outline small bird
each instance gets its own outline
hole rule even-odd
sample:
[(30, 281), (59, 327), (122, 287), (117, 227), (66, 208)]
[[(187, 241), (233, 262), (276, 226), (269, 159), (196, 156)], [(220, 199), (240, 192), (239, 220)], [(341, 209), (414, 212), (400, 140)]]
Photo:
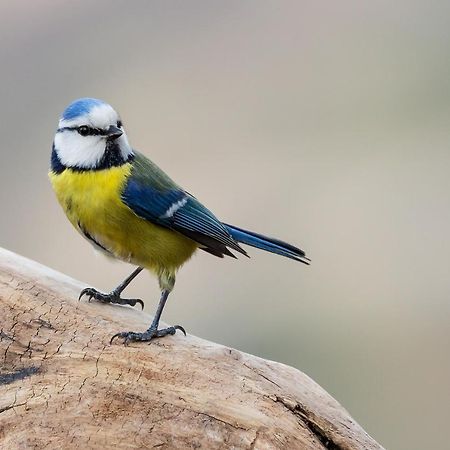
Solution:
[(155, 164), (130, 146), (120, 117), (109, 104), (95, 98), (81, 98), (70, 104), (62, 114), (53, 142), (49, 177), (58, 200), (71, 223), (95, 248), (108, 256), (138, 266), (122, 283), (109, 293), (103, 293), (91, 288), (84, 289), (78, 299), (84, 295), (102, 302), (134, 306), (139, 303), (143, 309), (143, 300), (122, 298), (121, 293), (144, 268), (158, 275), (161, 295), (154, 319), (145, 332), (126, 331), (115, 334), (111, 339), (122, 338), (125, 344), (134, 341), (149, 341), (154, 338), (175, 334), (178, 329), (186, 335), (184, 328), (178, 325), (159, 329), (159, 321), (167, 299), (174, 287), (177, 270), (199, 249), (221, 258), (225, 256), (235, 257), (232, 251), (248, 256), (240, 244), (244, 244), (287, 257), (308, 265), (310, 260), (301, 249), (279, 240), (223, 223), (193, 196), (178, 185)]

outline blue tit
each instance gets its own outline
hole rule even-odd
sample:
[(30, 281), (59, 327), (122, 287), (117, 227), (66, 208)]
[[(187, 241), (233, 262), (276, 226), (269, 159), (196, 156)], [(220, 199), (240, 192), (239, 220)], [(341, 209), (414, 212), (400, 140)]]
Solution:
[(176, 330), (186, 331), (179, 325), (159, 329), (159, 321), (168, 296), (174, 287), (177, 270), (199, 249), (221, 258), (225, 256), (235, 257), (232, 251), (248, 256), (240, 244), (244, 244), (293, 259), (308, 265), (310, 261), (302, 250), (285, 242), (223, 223), (194, 197), (178, 185), (155, 164), (130, 146), (120, 117), (110, 105), (98, 99), (82, 98), (71, 103), (62, 114), (54, 139), (51, 157), (50, 181), (60, 204), (74, 228), (95, 247), (109, 257), (115, 258), (137, 266), (133, 273), (110, 293), (106, 294), (91, 288), (84, 289), (79, 296), (86, 295), (102, 302), (132, 305), (143, 304), (141, 300), (121, 298), (121, 293), (142, 270), (146, 269), (156, 274), (161, 290), (161, 296), (154, 319), (148, 329), (143, 332), (128, 331), (118, 333), (111, 338), (122, 338), (125, 343), (133, 341), (149, 341), (154, 338), (175, 334)]

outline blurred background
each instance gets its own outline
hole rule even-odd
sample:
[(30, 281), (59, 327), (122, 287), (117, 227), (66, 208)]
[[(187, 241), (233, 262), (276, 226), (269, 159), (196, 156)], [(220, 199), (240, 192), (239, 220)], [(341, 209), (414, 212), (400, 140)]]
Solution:
[[(0, 117), (1, 141), (0, 190), (1, 200), (0, 245), (57, 269), (108, 292), (129, 273), (132, 267), (100, 258), (71, 227), (55, 199), (47, 178), (51, 145), (58, 118), (68, 103), (79, 96), (93, 96), (109, 101), (121, 114), (132, 145), (147, 155), (227, 222), (285, 239), (304, 248), (314, 263), (309, 267), (250, 248), (251, 260), (217, 259), (201, 251), (180, 273), (163, 318), (167, 323), (181, 323), (192, 334), (300, 368), (336, 397), (377, 441), (391, 449), (446, 448), (450, 391), (450, 262), (450, 3), (442, 1), (266, 1), (209, 1), (11, 2), (0, 0)], [(156, 280), (146, 273), (126, 293), (145, 299), (147, 312), (153, 313), (159, 294)]]

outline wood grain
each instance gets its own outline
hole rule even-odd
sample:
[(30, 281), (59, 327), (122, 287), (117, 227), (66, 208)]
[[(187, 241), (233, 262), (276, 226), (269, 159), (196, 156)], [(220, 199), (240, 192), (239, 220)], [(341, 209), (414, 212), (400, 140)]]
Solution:
[(78, 292), (85, 286), (62, 274), (0, 248), (0, 448), (11, 449), (19, 448), (172, 449), (378, 449), (382, 448), (351, 418), (345, 409), (316, 383), (300, 371), (282, 364), (266, 360), (189, 335), (170, 336), (150, 343), (132, 344), (126, 347), (117, 342), (110, 346), (109, 339), (115, 332), (123, 330), (144, 330), (151, 320), (148, 315), (128, 307), (105, 305), (95, 302), (77, 301)]

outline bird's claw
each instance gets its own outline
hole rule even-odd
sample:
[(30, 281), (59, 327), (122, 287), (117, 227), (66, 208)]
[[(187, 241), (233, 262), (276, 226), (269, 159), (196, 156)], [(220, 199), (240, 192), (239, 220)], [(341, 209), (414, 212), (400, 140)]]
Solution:
[(141, 306), (141, 310), (145, 309), (144, 308), (144, 302), (140, 299), (125, 299), (129, 305), (134, 307), (137, 303), (138, 304)]
[(79, 302), (83, 296), (86, 295), (88, 296), (90, 302), (91, 297), (90, 292), (91, 288), (84, 288), (80, 293), (78, 299)]
[(124, 340), (122, 344), (127, 345), (131, 342), (146, 342), (150, 341), (155, 338), (163, 337), (169, 335), (174, 335), (178, 329), (186, 336), (186, 332), (184, 328), (180, 325), (176, 325), (161, 330), (151, 328), (146, 331), (142, 333), (132, 332), (120, 332), (113, 335), (110, 341), (110, 345), (117, 338), (121, 338)]
[(180, 330), (184, 335), (186, 338), (186, 334), (187, 335), (185, 330), (184, 327), (183, 327), (179, 325), (176, 325), (171, 328), (174, 328), (176, 330)]
[(93, 298), (97, 300), (105, 303), (109, 303), (125, 305), (129, 305), (133, 307), (138, 303), (141, 307), (143, 311), (145, 305), (141, 299), (131, 299), (121, 298), (119, 293), (113, 292), (107, 294), (100, 292), (93, 288), (86, 288), (81, 291), (78, 300), (81, 300), (82, 297), (86, 295), (88, 298), (89, 303)]

